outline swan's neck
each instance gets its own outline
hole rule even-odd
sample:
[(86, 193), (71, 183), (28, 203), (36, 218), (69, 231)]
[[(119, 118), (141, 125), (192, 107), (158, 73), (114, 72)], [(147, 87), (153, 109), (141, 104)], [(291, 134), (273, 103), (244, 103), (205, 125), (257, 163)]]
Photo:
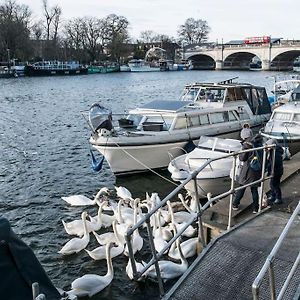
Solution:
[(101, 228), (102, 224), (102, 212), (104, 204), (105, 203), (101, 203), (98, 210), (98, 223), (100, 226)]
[(89, 233), (87, 227), (87, 223), (85, 215), (82, 219), (83, 223), (84, 231), (84, 237), (87, 238), (88, 237), (89, 239)]
[(190, 213), (192, 212), (191, 208), (188, 206), (183, 198), (184, 197), (179, 197), (179, 198), (181, 201), (186, 210)]
[(167, 205), (170, 213), (171, 219), (171, 221), (174, 225), (175, 227), (175, 220), (173, 211), (170, 201), (167, 201)]
[(107, 272), (106, 276), (114, 276), (112, 261), (111, 256), (111, 246), (107, 246), (106, 249), (107, 266)]
[(117, 210), (118, 208), (117, 214), (118, 212), (118, 218), (120, 223), (124, 223), (124, 219), (123, 219), (121, 211), (121, 207), (123, 202), (123, 200), (119, 200), (118, 206)]
[(116, 237), (118, 244), (118, 245), (122, 245), (121, 239), (118, 231), (116, 225), (116, 223), (115, 220), (112, 224), (114, 233)]

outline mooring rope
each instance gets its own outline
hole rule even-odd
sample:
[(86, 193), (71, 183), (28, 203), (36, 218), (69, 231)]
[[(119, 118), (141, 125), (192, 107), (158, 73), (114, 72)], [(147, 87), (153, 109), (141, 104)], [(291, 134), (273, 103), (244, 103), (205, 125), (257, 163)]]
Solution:
[(164, 180), (176, 186), (179, 186), (179, 184), (177, 184), (174, 182), (170, 180), (164, 176), (163, 176), (146, 165), (142, 162), (140, 161), (132, 155), (127, 151), (120, 146), (119, 144), (115, 143), (114, 144), (130, 157), (143, 166), (149, 171), (158, 176)]

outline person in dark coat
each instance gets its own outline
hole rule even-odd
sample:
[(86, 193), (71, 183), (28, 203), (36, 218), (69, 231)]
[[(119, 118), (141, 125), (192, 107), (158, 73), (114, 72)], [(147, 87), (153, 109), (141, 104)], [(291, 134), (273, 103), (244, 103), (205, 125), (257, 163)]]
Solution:
[[(261, 170), (255, 171), (250, 167), (250, 163), (254, 155), (253, 151), (239, 154), (239, 160), (243, 162), (240, 174), (238, 180), (240, 186), (244, 185), (249, 184), (260, 179), (261, 177)], [(258, 134), (253, 137), (254, 138), (250, 137), (243, 142), (242, 146), (242, 150), (254, 148), (262, 146), (262, 142), (263, 140), (261, 135)], [(259, 201), (258, 188), (259, 184), (255, 184), (250, 187), (252, 195), (253, 204), (252, 205), (253, 209), (253, 213), (257, 213), (259, 208)], [(246, 188), (243, 188), (237, 191), (233, 203), (233, 210), (238, 210), (241, 200), (244, 195)], [(258, 153), (259, 159), (262, 160), (262, 150), (259, 150)]]
[[(274, 172), (273, 176), (270, 181), (270, 185), (271, 195), (269, 199), (268, 197), (268, 204), (271, 205), (274, 203), (277, 204), (281, 204), (282, 202), (282, 195), (280, 186), (281, 178), (283, 174), (283, 157), (284, 151), (282, 147), (278, 145), (276, 139), (271, 139), (266, 142), (266, 145), (271, 145), (276, 144), (275, 151), (274, 168)], [(273, 154), (271, 149), (268, 156), (267, 173), (270, 176), (272, 172), (273, 158)]]

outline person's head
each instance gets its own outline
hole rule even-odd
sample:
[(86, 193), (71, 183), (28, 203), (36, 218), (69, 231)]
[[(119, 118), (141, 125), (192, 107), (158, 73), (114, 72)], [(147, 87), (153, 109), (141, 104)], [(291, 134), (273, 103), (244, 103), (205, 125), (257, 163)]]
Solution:
[(243, 126), (243, 128), (250, 128), (250, 125), (247, 123), (246, 122)]

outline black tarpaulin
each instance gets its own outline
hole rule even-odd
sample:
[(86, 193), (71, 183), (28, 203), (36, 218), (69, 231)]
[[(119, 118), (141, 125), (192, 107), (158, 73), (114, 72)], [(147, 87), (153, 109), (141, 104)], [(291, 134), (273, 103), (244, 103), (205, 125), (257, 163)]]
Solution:
[(32, 250), (23, 241), (19, 239), (13, 231), (7, 219), (3, 218), (0, 218), (0, 299), (11, 300), (32, 300), (32, 283), (38, 282), (40, 288), (40, 292), (46, 295), (47, 300), (52, 300), (61, 299), (60, 295), (56, 288), (53, 285)]

